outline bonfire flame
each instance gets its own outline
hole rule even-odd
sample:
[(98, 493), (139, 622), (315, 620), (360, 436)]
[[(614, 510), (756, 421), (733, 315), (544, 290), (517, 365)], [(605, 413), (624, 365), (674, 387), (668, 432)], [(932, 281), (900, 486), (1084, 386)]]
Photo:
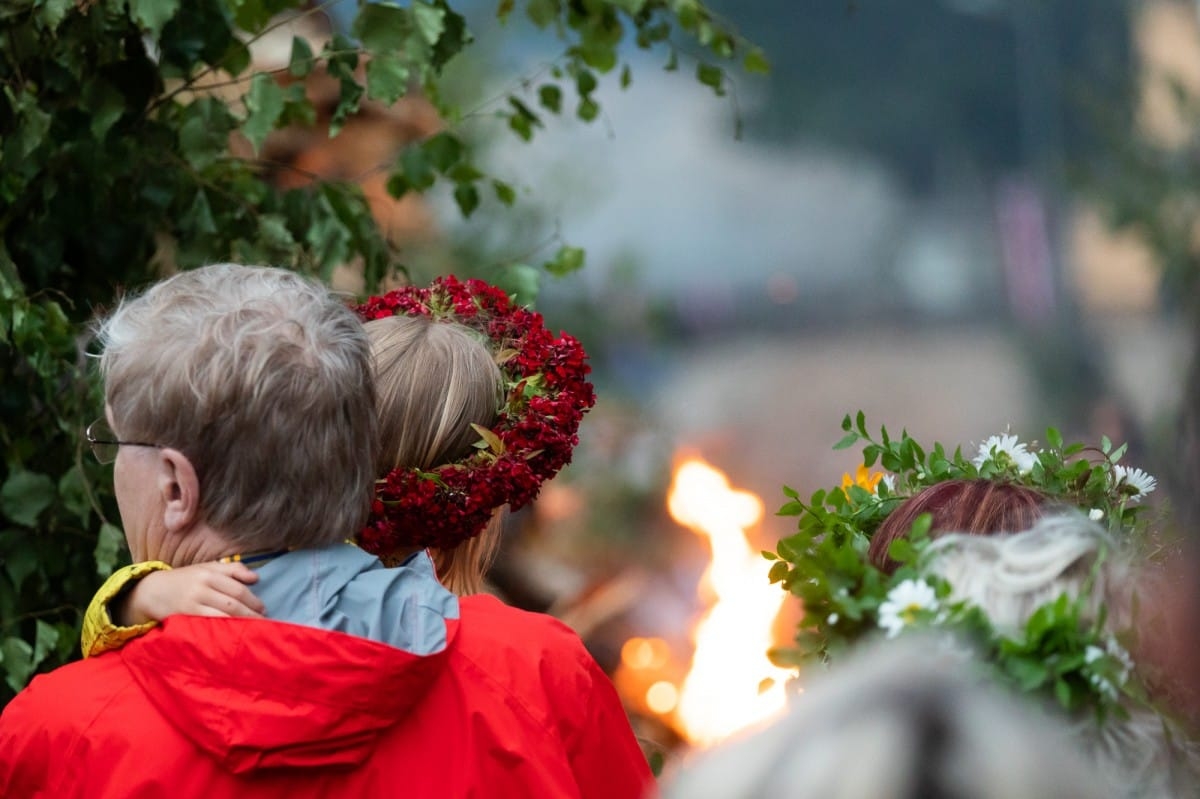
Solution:
[(686, 737), (695, 744), (710, 745), (737, 731), (766, 720), (782, 710), (786, 702), (783, 685), (793, 674), (770, 663), (765, 653), (773, 643), (772, 626), (785, 597), (783, 592), (767, 578), (770, 565), (748, 542), (744, 532), (762, 520), (763, 504), (755, 494), (732, 489), (723, 473), (700, 460), (691, 458), (677, 467), (668, 499), (668, 511), (677, 522), (708, 538), (713, 557), (700, 586), (710, 589), (715, 601), (693, 631), (695, 650), (692, 666), (682, 684), (675, 707), (676, 718)]

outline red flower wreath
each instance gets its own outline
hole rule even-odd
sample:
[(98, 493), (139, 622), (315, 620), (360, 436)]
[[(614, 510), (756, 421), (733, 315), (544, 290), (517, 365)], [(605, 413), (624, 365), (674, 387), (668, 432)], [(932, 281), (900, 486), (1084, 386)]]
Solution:
[(495, 425), (484, 435), (474, 452), (461, 460), (426, 471), (413, 468), (397, 468), (378, 481), (370, 519), (358, 538), (362, 549), (381, 556), (414, 547), (451, 548), (483, 532), (495, 509), (507, 504), (516, 511), (536, 498), (541, 485), (570, 461), (582, 415), (595, 404), (594, 389), (585, 377), (590, 371), (583, 348), (576, 339), (564, 333), (557, 338), (544, 328), (542, 315), (514, 304), (503, 291), (478, 279), (437, 278), (429, 288), (405, 287), (367, 300), (355, 309), (364, 322), (405, 313), (453, 321), (484, 334), (489, 339), (505, 382), (506, 398)]

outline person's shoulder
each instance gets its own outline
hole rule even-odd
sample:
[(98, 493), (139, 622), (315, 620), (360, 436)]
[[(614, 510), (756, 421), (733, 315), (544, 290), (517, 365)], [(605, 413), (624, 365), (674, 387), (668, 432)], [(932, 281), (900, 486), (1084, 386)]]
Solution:
[(459, 598), (460, 613), (464, 623), (469, 622), (483, 633), (504, 634), (513, 629), (546, 636), (550, 638), (580, 642), (579, 636), (568, 625), (548, 614), (525, 610), (506, 604), (496, 597), (489, 594), (475, 594)]
[(0, 727), (9, 728), (16, 716), (37, 720), (40, 726), (54, 728), (71, 728), (87, 724), (130, 685), (133, 678), (121, 662), (119, 652), (112, 652), (75, 662), (38, 676), (7, 705), (0, 719)]
[(119, 713), (111, 708), (135, 692), (131, 675), (122, 663), (118, 651), (72, 663), (37, 677), (8, 704), (0, 715), (0, 795), (61, 795), (70, 795), (63, 786), (64, 781), (74, 777), (60, 768), (63, 763), (75, 763), (81, 751), (88, 749), (99, 720)]
[(550, 751), (566, 758), (582, 796), (612, 796), (631, 797), (645, 795), (653, 779), (612, 683), (574, 630), (554, 617), (507, 606), (492, 596), (476, 595), (460, 599), (461, 622), (458, 637), (460, 654), (467, 660), (476, 683), (486, 685), (493, 695), (506, 698), (510, 706), (536, 722)]
[(462, 634), (470, 641), (502, 650), (513, 649), (534, 657), (553, 655), (559, 658), (569, 657), (584, 662), (591, 661), (591, 657), (577, 633), (561, 621), (547, 614), (523, 610), (506, 604), (492, 595), (478, 594), (460, 598), (459, 605)]
[(49, 701), (58, 704), (69, 704), (68, 700), (77, 701), (86, 697), (102, 698), (117, 692), (119, 685), (131, 681), (131, 677), (121, 661), (120, 649), (67, 664), (47, 673), (36, 676), (18, 696), (24, 696), (29, 701)]
[(460, 598), (460, 618), (451, 657), (451, 670), (472, 685), (484, 688), (489, 700), (502, 704), (512, 712), (531, 721), (547, 740), (557, 741), (556, 747), (573, 738), (586, 719), (588, 704), (598, 682), (606, 678), (577, 635), (568, 627), (552, 617), (511, 607), (488, 595), (473, 595)]
[(554, 617), (509, 606), (489, 595), (474, 595), (460, 598), (460, 623), (456, 648), (461, 656), (467, 657), (496, 680), (521, 690), (531, 689), (535, 684), (552, 696), (567, 692), (586, 691), (589, 686), (604, 675), (576, 632)]

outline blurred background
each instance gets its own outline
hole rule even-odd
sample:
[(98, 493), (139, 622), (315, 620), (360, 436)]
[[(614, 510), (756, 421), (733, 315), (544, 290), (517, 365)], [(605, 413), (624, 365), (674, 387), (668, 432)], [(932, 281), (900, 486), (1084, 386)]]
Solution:
[[(520, 189), (516, 213), (464, 222), (450, 195), (434, 192), (409, 208), (386, 208), (417, 281), (451, 270), (521, 286), (524, 255), (561, 239), (587, 250), (585, 269), (542, 285), (536, 301), (552, 326), (580, 336), (591, 354), (600, 401), (586, 421), (574, 464), (528, 512), (513, 518), (493, 577), (497, 591), (517, 604), (556, 613), (577, 628), (618, 685), (644, 736), (668, 753), (683, 740), (707, 743), (748, 722), (780, 676), (759, 656), (728, 661), (790, 637), (798, 610), (785, 601), (774, 628), (745, 631), (746, 612), (718, 637), (717, 665), (700, 663), (704, 624), (720, 624), (714, 602), (782, 602), (764, 583), (767, 564), (755, 554), (789, 532), (789, 520), (773, 516), (787, 484), (806, 496), (856, 468), (855, 451), (833, 451), (843, 415), (863, 409), (869, 422), (971, 452), (989, 435), (1007, 431), (1036, 442), (1053, 425), (1071, 440), (1129, 442), (1128, 462), (1160, 475), (1168, 489), (1189, 455), (1178, 446), (1194, 346), (1195, 95), (1200, 85), (1200, 18), (1193, 2), (1100, 0), (930, 0), (808, 3), (726, 0), (713, 6), (771, 58), (769, 77), (737, 76), (723, 98), (654, 57), (633, 52), (634, 84), (623, 90), (614, 74), (596, 90), (604, 112), (596, 125), (550, 117), (534, 149), (485, 116), (468, 128), (485, 164)], [(554, 58), (554, 48), (518, 22), (499, 26), (491, 3), (462, 4), (480, 45), (448, 82), (467, 108), (534, 76)], [(686, 457), (698, 457), (721, 473), (699, 479), (686, 508), (667, 508), (674, 477)], [(743, 572), (715, 594), (712, 553), (724, 551)], [(1175, 524), (1166, 489), (1157, 494), (1165, 525)], [(734, 685), (748, 686), (748, 695), (727, 702)]]
[[(614, 680), (649, 750), (665, 755), (719, 739), (779, 708), (786, 674), (766, 661), (765, 649), (791, 639), (800, 609), (765, 578), (768, 564), (759, 554), (789, 532), (790, 520), (775, 516), (787, 485), (804, 495), (839, 483), (860, 464), (855, 450), (833, 451), (845, 413), (972, 453), (987, 436), (1008, 431), (1035, 442), (1053, 425), (1069, 440), (1129, 442), (1127, 461), (1161, 477), (1154, 500), (1165, 528), (1192, 525), (1200, 371), (1196, 366), (1200, 183), (1200, 5), (1182, 0), (717, 0), (709, 5), (770, 59), (769, 75), (725, 72), (718, 94), (695, 78), (694, 53), (628, 48), (631, 84), (616, 70), (599, 78), (595, 122), (543, 113), (530, 144), (496, 108), (512, 92), (535, 100), (563, 45), (517, 13), (500, 23), (495, 2), (455, 0), (477, 41), (450, 63), (440, 91), (464, 116), (447, 122), (415, 92), (389, 107), (367, 102), (333, 139), (327, 133), (342, 90), (330, 74), (316, 69), (302, 83), (317, 112), (315, 128), (284, 127), (266, 135), (256, 164), (275, 188), (293, 190), (320, 178), (357, 181), (374, 218), (416, 283), (450, 272), (494, 280), (543, 311), (551, 328), (579, 336), (590, 353), (599, 402), (584, 422), (575, 460), (531, 508), (510, 517), (492, 583), (514, 605), (554, 613), (575, 628)], [(393, 198), (379, 165), (450, 124), (468, 142), (479, 167), (513, 187), (512, 209), (490, 194), (475, 199), (498, 213), (463, 215), (452, 185)], [(253, 69), (286, 71), (298, 35), (316, 52), (337, 33), (352, 35), (357, 0), (341, 0), (277, 28), (251, 45)], [(584, 268), (554, 279), (528, 265), (564, 245), (587, 252)], [(361, 263), (336, 269), (333, 285), (356, 294), (365, 288)], [(159, 243), (154, 262), (184, 265), (197, 253)], [(87, 597), (102, 550), (97, 547), (75, 593)], [(40, 661), (30, 657), (8, 683), (15, 691)], [(65, 631), (48, 644), (66, 659), (73, 644)], [(102, 553), (111, 571), (120, 531)], [(244, 91), (217, 81), (197, 92)], [(21, 523), (32, 528), (48, 498)], [(27, 626), (42, 610), (9, 620)]]

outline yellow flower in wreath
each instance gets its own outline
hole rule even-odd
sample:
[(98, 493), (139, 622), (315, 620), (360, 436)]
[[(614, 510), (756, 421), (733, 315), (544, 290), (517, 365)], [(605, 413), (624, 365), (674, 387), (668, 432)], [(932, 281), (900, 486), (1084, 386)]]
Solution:
[(870, 473), (867, 465), (860, 465), (857, 469), (853, 478), (849, 473), (844, 473), (841, 486), (848, 499), (849, 497), (849, 489), (853, 486), (857, 486), (872, 494), (875, 494), (879, 483), (884, 477), (883, 472)]

